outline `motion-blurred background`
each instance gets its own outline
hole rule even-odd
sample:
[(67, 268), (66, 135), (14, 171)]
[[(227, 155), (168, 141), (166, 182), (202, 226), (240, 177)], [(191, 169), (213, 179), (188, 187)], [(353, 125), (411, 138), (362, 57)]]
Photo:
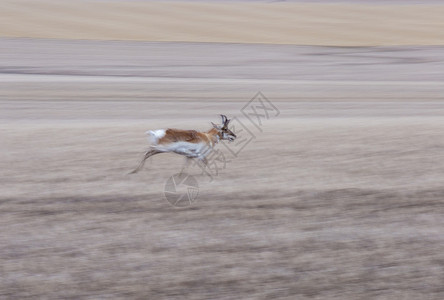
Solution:
[[(0, 0), (0, 299), (444, 299), (444, 154), (444, 4), (440, 1), (350, 1), (242, 1)], [(223, 157), (211, 178), (194, 165), (187, 170), (199, 183), (199, 193), (194, 202), (181, 209), (169, 204), (164, 195), (165, 182), (182, 168), (183, 158), (170, 153), (153, 157), (139, 174), (126, 175), (135, 167), (148, 146), (144, 132), (149, 129), (168, 128), (206, 130), (219, 121), (219, 113), (237, 119), (238, 140), (229, 146), (218, 145)]]

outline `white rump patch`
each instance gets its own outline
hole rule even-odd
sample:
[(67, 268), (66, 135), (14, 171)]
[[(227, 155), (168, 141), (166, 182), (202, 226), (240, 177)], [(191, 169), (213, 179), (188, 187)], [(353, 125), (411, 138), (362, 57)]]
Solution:
[(148, 134), (148, 139), (151, 144), (156, 145), (157, 145), (159, 140), (166, 135), (166, 130), (162, 129), (158, 129), (160, 130), (152, 130), (146, 131), (147, 136)]

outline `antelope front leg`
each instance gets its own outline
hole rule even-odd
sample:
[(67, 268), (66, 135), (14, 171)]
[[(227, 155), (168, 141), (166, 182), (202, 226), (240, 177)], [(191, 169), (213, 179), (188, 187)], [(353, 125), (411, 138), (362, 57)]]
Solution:
[(179, 174), (182, 175), (184, 170), (187, 168), (188, 168), (189, 165), (192, 160), (193, 159), (189, 157), (185, 157), (185, 162)]
[(147, 159), (152, 156), (156, 154), (162, 153), (160, 151), (152, 149), (146, 152), (144, 157), (139, 164), (138, 167), (128, 174), (133, 174), (138, 172), (144, 165), (146, 160)]
[(199, 157), (199, 161), (202, 163), (203, 167), (203, 171), (206, 167), (207, 169), (208, 163), (208, 161), (206, 157), (201, 157), (200, 159)]

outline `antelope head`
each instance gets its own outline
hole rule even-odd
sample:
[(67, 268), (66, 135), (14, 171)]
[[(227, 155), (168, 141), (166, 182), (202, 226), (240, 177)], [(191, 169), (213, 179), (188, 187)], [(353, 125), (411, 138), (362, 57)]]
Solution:
[(221, 115), (222, 121), (222, 125), (219, 125), (212, 123), (213, 127), (217, 129), (218, 131), (219, 138), (222, 140), (226, 140), (230, 141), (230, 142), (235, 140), (236, 136), (228, 127), (228, 125), (231, 120), (227, 119), (228, 118), (224, 115)]

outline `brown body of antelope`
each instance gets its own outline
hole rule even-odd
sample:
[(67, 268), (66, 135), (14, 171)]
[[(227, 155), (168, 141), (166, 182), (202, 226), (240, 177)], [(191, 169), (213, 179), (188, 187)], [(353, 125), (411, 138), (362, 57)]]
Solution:
[(137, 173), (141, 169), (148, 158), (154, 155), (162, 153), (176, 153), (185, 156), (188, 162), (195, 157), (205, 165), (207, 165), (207, 157), (215, 146), (220, 140), (225, 140), (232, 141), (237, 137), (232, 131), (227, 128), (230, 121), (225, 115), (221, 115), (222, 119), (222, 125), (219, 125), (212, 123), (213, 127), (208, 132), (201, 132), (194, 130), (168, 129), (151, 130), (146, 132), (148, 135), (151, 146), (144, 156), (138, 167), (129, 174)]

